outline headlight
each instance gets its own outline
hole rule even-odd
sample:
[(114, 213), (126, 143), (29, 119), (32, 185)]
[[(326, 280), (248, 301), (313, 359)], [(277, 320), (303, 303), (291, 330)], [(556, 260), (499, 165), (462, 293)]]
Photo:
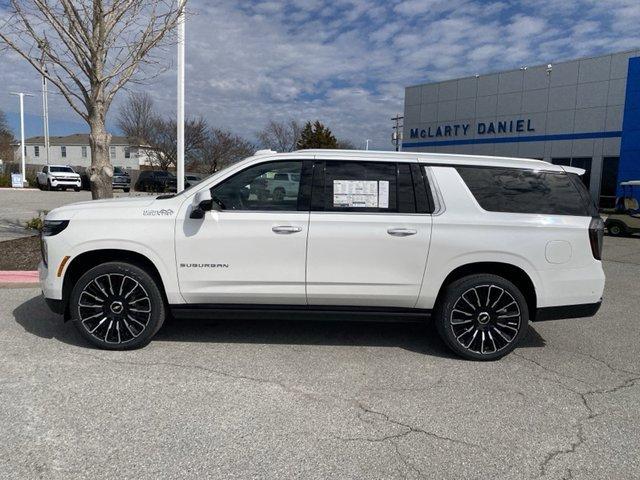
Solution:
[(64, 230), (69, 224), (69, 220), (45, 220), (43, 226), (41, 233), (42, 237), (53, 236), (58, 234)]

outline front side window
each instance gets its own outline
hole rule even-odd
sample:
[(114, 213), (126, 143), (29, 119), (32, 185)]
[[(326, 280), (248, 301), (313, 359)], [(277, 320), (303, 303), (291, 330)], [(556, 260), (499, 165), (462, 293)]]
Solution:
[(66, 146), (61, 146), (61, 156), (62, 158), (66, 158), (67, 155)]
[(543, 171), (496, 167), (483, 167), (463, 166), (456, 169), (482, 208), (488, 211), (497, 212), (562, 215), (589, 216), (592, 209), (588, 202), (588, 191), (585, 196), (578, 188), (585, 188), (577, 181), (573, 181), (570, 175), (563, 172)]
[(298, 211), (300, 184), (300, 176), (302, 168), (302, 161), (277, 161), (252, 166), (234, 175), (211, 189), (212, 197), (220, 206), (224, 210), (249, 211)]

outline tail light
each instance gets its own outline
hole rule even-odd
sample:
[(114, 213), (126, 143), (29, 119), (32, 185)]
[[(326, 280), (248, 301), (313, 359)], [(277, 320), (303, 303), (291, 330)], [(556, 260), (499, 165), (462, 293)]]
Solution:
[(602, 256), (603, 241), (604, 235), (604, 221), (599, 217), (593, 217), (590, 223), (589, 228), (589, 238), (593, 256), (596, 260), (601, 260)]

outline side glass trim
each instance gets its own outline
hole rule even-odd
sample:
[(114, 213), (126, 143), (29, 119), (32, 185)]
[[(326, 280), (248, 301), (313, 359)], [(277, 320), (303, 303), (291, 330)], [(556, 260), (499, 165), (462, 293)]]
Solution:
[(426, 174), (426, 179), (430, 188), (431, 194), (432, 192), (431, 198), (433, 202), (433, 210), (432, 215), (439, 215), (445, 212), (445, 205), (441, 193), (440, 188), (434, 175), (431, 166), (425, 166), (424, 170)]

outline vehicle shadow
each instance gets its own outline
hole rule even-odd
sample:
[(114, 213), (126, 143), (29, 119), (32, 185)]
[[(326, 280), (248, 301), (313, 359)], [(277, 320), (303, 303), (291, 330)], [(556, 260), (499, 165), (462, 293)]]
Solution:
[[(446, 358), (456, 358), (441, 341), (433, 325), (429, 322), (422, 324), (363, 321), (345, 321), (293, 320), (285, 318), (258, 320), (238, 319), (228, 315), (213, 319), (169, 319), (155, 336), (156, 341), (189, 342), (287, 345), (361, 346), (401, 348), (415, 353)], [(15, 321), (29, 333), (47, 339), (55, 339), (63, 343), (88, 348), (92, 348), (79, 334), (70, 322), (64, 322), (62, 317), (49, 311), (42, 297), (36, 295), (13, 310)], [(545, 341), (532, 326), (519, 348), (540, 347), (545, 346)]]

